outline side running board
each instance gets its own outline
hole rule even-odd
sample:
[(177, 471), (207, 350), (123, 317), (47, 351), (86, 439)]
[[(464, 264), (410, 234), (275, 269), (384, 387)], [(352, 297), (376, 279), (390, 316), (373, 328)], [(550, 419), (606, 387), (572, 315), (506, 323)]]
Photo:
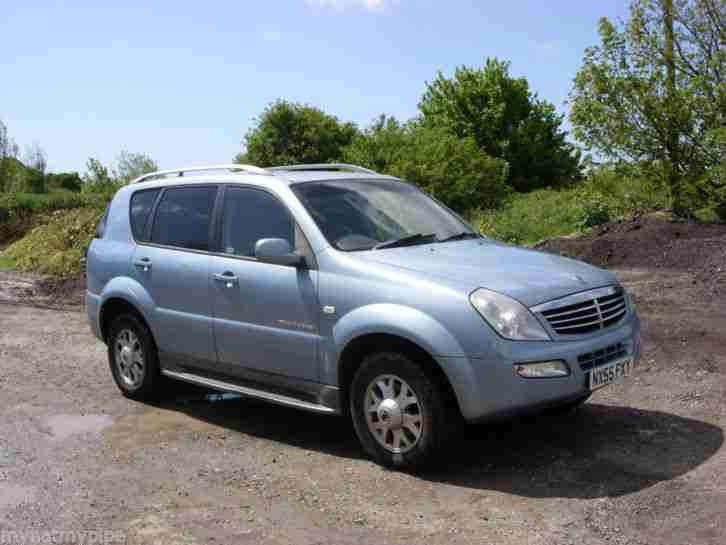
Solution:
[(287, 396), (236, 384), (231, 383), (186, 372), (180, 372), (162, 369), (162, 374), (171, 378), (214, 389), (229, 392), (235, 392), (247, 397), (263, 400), (281, 405), (323, 414), (337, 414), (333, 408), (317, 404)]

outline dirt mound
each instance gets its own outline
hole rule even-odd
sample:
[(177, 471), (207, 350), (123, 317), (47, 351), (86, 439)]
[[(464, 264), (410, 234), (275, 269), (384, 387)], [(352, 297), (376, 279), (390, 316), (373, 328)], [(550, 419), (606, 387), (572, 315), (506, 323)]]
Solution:
[(537, 245), (538, 249), (578, 259), (604, 268), (633, 268), (669, 270), (689, 272), (694, 275), (694, 288), (703, 290), (704, 295), (726, 296), (726, 225), (706, 225), (693, 222), (674, 222), (651, 216), (647, 216), (598, 226), (588, 233), (577, 237), (554, 238)]

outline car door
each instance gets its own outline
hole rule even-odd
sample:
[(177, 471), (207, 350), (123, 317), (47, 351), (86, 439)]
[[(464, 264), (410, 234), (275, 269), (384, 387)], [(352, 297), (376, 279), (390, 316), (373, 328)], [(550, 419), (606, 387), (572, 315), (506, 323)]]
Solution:
[[(209, 291), (210, 244), (213, 209), (217, 193), (217, 185), (192, 186), (164, 188), (159, 198), (152, 219), (143, 226), (134, 228), (141, 234), (135, 234), (138, 243), (132, 261), (135, 276), (152, 297), (155, 308), (153, 319), (155, 337), (162, 361), (209, 367), (216, 365), (212, 326), (212, 310)], [(136, 193), (132, 198), (131, 213), (133, 224)], [(149, 200), (140, 195), (137, 206), (141, 207)]]
[[(318, 379), (317, 355), (319, 336), (319, 308), (317, 292), (317, 275), (312, 254), (307, 247), (307, 242), (286, 206), (276, 197), (262, 189), (239, 186), (225, 186), (219, 223), (218, 254), (211, 258), (211, 290), (214, 318), (214, 335), (221, 369), (243, 377), (274, 381), (274, 375), (313, 381)], [(308, 254), (307, 266), (301, 267), (277, 265), (258, 261), (254, 255), (255, 243), (262, 238), (285, 238), (296, 250)]]

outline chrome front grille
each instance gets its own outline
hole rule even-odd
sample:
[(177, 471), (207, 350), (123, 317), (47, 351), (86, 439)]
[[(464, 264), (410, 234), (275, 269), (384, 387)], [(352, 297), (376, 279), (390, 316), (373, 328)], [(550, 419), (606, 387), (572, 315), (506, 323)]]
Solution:
[(576, 335), (589, 333), (612, 326), (620, 322), (627, 315), (627, 302), (622, 288), (614, 287), (602, 288), (569, 296), (562, 299), (541, 305), (532, 309), (541, 315), (558, 335)]
[(591, 352), (579, 355), (577, 359), (580, 366), (583, 371), (587, 371), (594, 368), (616, 360), (626, 356), (628, 353), (627, 347), (622, 343), (617, 343)]

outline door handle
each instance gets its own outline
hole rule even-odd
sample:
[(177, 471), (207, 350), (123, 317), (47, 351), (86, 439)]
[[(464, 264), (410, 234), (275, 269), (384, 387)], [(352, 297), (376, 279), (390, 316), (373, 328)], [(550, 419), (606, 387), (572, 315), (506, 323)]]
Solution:
[(141, 258), (141, 259), (134, 261), (134, 265), (139, 268), (142, 268), (144, 272), (146, 272), (150, 270), (152, 266), (151, 260), (148, 258)]
[(220, 282), (224, 282), (227, 288), (231, 288), (239, 282), (238, 277), (232, 273), (226, 272), (222, 274), (216, 273), (213, 276), (214, 280)]

